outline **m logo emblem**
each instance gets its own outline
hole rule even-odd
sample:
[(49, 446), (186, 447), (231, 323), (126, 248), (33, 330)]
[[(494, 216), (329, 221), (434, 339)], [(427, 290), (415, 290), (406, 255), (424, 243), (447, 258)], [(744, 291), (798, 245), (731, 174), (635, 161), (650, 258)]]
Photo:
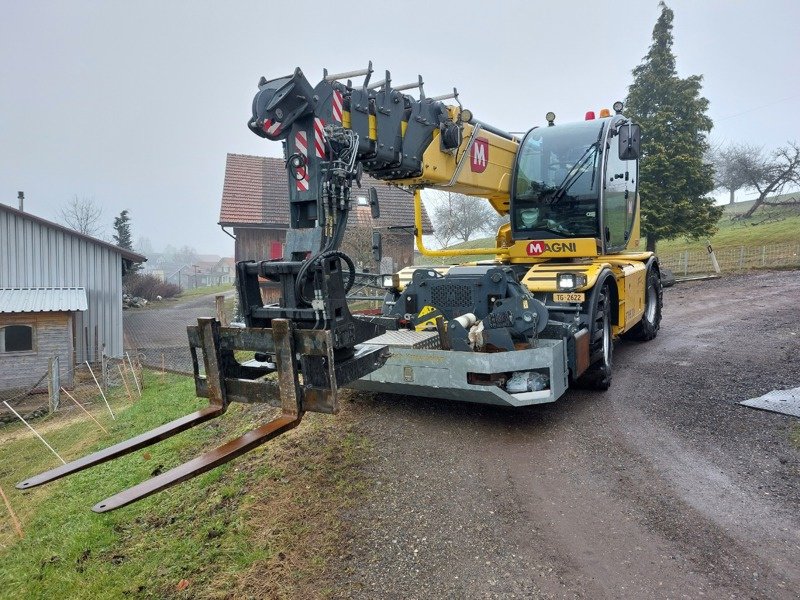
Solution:
[(546, 244), (541, 241), (532, 241), (528, 243), (526, 249), (528, 256), (537, 256), (543, 253), (546, 249)]
[(480, 173), (484, 172), (488, 164), (489, 150), (489, 146), (488, 139), (479, 137), (474, 140), (471, 151), (471, 172)]

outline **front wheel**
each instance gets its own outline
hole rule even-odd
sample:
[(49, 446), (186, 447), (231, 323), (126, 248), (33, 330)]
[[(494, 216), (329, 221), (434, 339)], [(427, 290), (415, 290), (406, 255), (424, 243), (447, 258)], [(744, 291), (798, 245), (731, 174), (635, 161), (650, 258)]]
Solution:
[(590, 365), (584, 373), (577, 381), (578, 386), (583, 388), (604, 391), (610, 387), (612, 375), (613, 341), (611, 327), (611, 298), (608, 287), (604, 285), (597, 295), (593, 312), (593, 319), (590, 334)]
[(623, 336), (627, 339), (638, 341), (648, 341), (655, 338), (659, 330), (662, 316), (663, 294), (662, 282), (659, 273), (656, 269), (651, 267), (648, 271), (646, 280), (644, 313), (641, 320)]

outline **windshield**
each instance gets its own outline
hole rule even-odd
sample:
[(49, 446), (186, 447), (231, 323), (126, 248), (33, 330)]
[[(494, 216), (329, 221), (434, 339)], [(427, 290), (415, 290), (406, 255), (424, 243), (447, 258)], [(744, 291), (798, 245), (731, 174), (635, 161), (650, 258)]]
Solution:
[(514, 231), (524, 237), (533, 231), (543, 231), (566, 237), (598, 236), (598, 205), (599, 189), (602, 178), (600, 171), (600, 141), (604, 121), (589, 121), (535, 129), (527, 134), (520, 149), (516, 175), (512, 222)]

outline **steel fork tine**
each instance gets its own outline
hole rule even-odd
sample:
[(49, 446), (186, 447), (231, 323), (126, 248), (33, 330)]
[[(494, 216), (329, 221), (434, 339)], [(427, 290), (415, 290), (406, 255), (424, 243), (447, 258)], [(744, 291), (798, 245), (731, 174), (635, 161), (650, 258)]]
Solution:
[(170, 437), (206, 421), (220, 416), (225, 410), (222, 406), (212, 405), (122, 442), (30, 478), (16, 485), (18, 489), (25, 490), (114, 459), (151, 445)]
[(277, 436), (297, 426), (302, 418), (302, 412), (297, 415), (279, 417), (211, 451), (137, 485), (122, 491), (96, 504), (92, 510), (98, 513), (110, 511), (124, 506), (194, 477), (230, 461)]

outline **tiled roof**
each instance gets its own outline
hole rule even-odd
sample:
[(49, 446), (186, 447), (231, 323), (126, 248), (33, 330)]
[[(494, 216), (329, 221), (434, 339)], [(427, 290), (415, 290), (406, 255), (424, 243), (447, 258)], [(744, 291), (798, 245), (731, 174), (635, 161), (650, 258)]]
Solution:
[(85, 289), (81, 287), (61, 288), (0, 288), (0, 313), (58, 312), (87, 311), (88, 307)]
[[(288, 227), (288, 178), (283, 159), (239, 154), (228, 154), (227, 158), (219, 224), (225, 226), (254, 225)], [(362, 180), (362, 188), (353, 187), (353, 197), (366, 196), (369, 185), (377, 188), (381, 214), (380, 218), (373, 222), (369, 209), (365, 207), (358, 207), (355, 201), (351, 222), (378, 227), (393, 225), (414, 225), (413, 196), (395, 187), (365, 175)], [(432, 232), (431, 222), (423, 205), (423, 229), (426, 234)]]

